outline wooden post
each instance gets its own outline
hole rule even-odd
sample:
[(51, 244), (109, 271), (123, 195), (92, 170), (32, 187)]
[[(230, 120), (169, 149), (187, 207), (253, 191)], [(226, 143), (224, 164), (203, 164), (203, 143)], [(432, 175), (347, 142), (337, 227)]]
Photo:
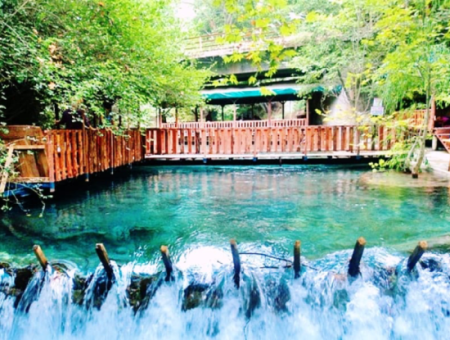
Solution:
[(435, 123), (436, 115), (436, 102), (434, 97), (432, 97), (431, 100), (431, 110), (428, 125), (428, 132), (433, 132), (434, 127)]
[(282, 106), (282, 118), (284, 121), (285, 117), (285, 101), (283, 101), (281, 102)]
[(178, 109), (176, 106), (175, 111), (175, 120), (176, 118), (175, 123), (175, 125), (178, 129), (179, 122)]
[(233, 127), (237, 126), (236, 125), (237, 110), (236, 103), (233, 103)]
[(5, 163), (4, 164), (3, 170), (4, 170), (1, 178), (0, 187), (0, 194), (3, 194), (6, 188), (7, 182), (9, 175), (9, 168), (12, 163), (13, 160), (14, 144), (13, 144), (8, 147), (8, 151)]
[(172, 278), (173, 267), (171, 261), (169, 257), (169, 254), (168, 247), (163, 245), (160, 248), (161, 253), (163, 262), (166, 270), (166, 276), (165, 281), (170, 281)]
[(362, 237), (360, 237), (356, 242), (352, 256), (352, 257), (349, 264), (348, 273), (350, 276), (355, 277), (360, 274), (360, 263), (364, 250), (364, 248), (366, 244), (366, 240)]
[(224, 121), (224, 106), (226, 106), (222, 104), (221, 107), (221, 113), (222, 121)]
[(44, 272), (45, 271), (46, 271), (48, 266), (48, 262), (40, 246), (38, 245), (34, 245), (33, 248), (35, 255), (39, 262)]
[(109, 280), (113, 279), (113, 271), (111, 266), (110, 263), (109, 257), (107, 253), (106, 249), (102, 243), (97, 243), (95, 247), (96, 252), (103, 266)]
[(237, 242), (233, 239), (231, 239), (230, 242), (231, 250), (233, 259), (234, 269), (234, 281), (236, 288), (240, 288), (240, 276), (241, 268), (240, 259), (237, 247)]
[(425, 241), (420, 241), (416, 247), (413, 252), (408, 259), (407, 267), (410, 272), (415, 266), (422, 256), (427, 248), (427, 242)]
[(196, 106), (194, 111), (195, 121), (198, 122), (198, 106)]
[(300, 277), (301, 265), (300, 254), (301, 256), (301, 242), (298, 240), (297, 240), (294, 245), (294, 260), (293, 264), (294, 270), (294, 278), (298, 278)]
[(306, 118), (306, 125), (308, 126), (310, 122), (309, 121), (309, 99), (307, 99), (305, 104)]

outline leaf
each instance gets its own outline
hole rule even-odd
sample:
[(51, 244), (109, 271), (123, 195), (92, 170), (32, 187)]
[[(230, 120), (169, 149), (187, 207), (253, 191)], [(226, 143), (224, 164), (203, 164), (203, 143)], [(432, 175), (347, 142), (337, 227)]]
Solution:
[(276, 93), (268, 88), (266, 87), (261, 87), (260, 90), (262, 96), (272, 96), (276, 95)]

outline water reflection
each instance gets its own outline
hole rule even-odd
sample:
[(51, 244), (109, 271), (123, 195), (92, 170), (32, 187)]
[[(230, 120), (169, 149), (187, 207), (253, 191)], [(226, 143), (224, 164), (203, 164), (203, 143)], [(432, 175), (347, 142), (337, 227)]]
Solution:
[(50, 258), (66, 258), (78, 263), (83, 268), (94, 268), (97, 263), (93, 249), (95, 242), (103, 242), (108, 247), (112, 258), (122, 262), (155, 258), (160, 244), (169, 244), (176, 257), (191, 246), (209, 246), (226, 247), (230, 238), (237, 238), (244, 247), (254, 249), (270, 246), (279, 254), (290, 253), (294, 239), (303, 240), (303, 253), (312, 258), (351, 246), (359, 235), (365, 235), (369, 246), (384, 246), (402, 249), (403, 244), (415, 243), (419, 239), (438, 237), (448, 232), (450, 224), (449, 193), (446, 186), (423, 187), (379, 186), (360, 179), (368, 172), (367, 167), (311, 166), (268, 166), (246, 167), (229, 166), (137, 167), (124, 177), (117, 176), (59, 189), (58, 198), (49, 205), (43, 218), (37, 218), (38, 211), (33, 209), (31, 218), (16, 210), (1, 216), (0, 235), (3, 241), (0, 247), (0, 260), (26, 263), (32, 260), (30, 250), (33, 243), (40, 243)]

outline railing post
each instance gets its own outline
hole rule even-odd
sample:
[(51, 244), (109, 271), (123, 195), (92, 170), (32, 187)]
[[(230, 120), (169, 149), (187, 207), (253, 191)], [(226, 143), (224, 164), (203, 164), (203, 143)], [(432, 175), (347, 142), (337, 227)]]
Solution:
[(268, 102), (268, 126), (271, 127), (271, 123), (272, 107), (272, 102), (270, 99)]

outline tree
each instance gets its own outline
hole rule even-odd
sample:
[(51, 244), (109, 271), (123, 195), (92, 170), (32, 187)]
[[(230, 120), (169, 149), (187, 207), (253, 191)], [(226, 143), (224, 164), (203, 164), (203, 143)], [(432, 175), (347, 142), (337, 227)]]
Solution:
[[(12, 111), (11, 98), (18, 99), (23, 93), (19, 89), (26, 88), (39, 115), (38, 122), (48, 126), (54, 118), (56, 108), (63, 109), (81, 98), (91, 113), (100, 116), (104, 114), (105, 103), (116, 102), (122, 115), (137, 123), (141, 116), (140, 105), (150, 103), (156, 106), (163, 102), (184, 106), (194, 105), (202, 101), (199, 91), (208, 75), (205, 71), (197, 70), (193, 61), (187, 61), (183, 53), (183, 46), (186, 35), (173, 15), (173, 2), (160, 0), (105, 0), (100, 2), (89, 0), (44, 0), (40, 1), (26, 0), (4, 0), (0, 4), (0, 86), (6, 95), (6, 110)], [(177, 98), (175, 102), (169, 98)]]
[[(299, 82), (309, 86), (325, 85), (329, 90), (339, 84), (350, 104), (350, 114), (356, 115), (359, 121), (366, 117), (374, 95), (382, 97), (388, 113), (404, 108), (406, 103), (423, 97), (426, 105), (426, 112), (423, 125), (417, 137), (413, 136), (409, 141), (410, 148), (406, 157), (404, 168), (408, 168), (416, 176), (423, 161), (425, 144), (432, 97), (442, 103), (450, 103), (449, 42), (450, 35), (448, 27), (450, 21), (449, 0), (413, 0), (409, 1), (391, 0), (343, 0), (338, 2), (308, 1), (299, 0), (291, 2), (266, 0), (258, 2), (244, 1), (245, 13), (238, 13), (237, 18), (251, 22), (252, 30), (248, 30), (249, 25), (231, 26), (225, 32), (225, 41), (237, 41), (250, 34), (255, 42), (254, 48), (244, 55), (233, 55), (228, 61), (238, 61), (244, 57), (261, 64), (264, 48), (268, 49), (271, 68), (267, 75), (271, 75), (281, 59), (290, 58), (294, 52), (286, 53), (273, 37), (275, 32), (278, 36), (300, 34), (303, 39), (292, 64), (304, 73)], [(292, 16), (295, 20), (288, 21), (286, 14), (293, 9), (304, 8), (303, 12)], [(223, 1), (228, 12), (236, 12), (241, 8)]]
[(377, 40), (381, 47), (389, 51), (374, 77), (377, 83), (380, 95), (383, 97), (388, 108), (395, 109), (399, 107), (405, 99), (413, 99), (418, 96), (424, 96), (426, 105), (425, 115), (422, 126), (418, 134), (411, 143), (411, 147), (405, 160), (405, 167), (409, 169), (414, 177), (418, 174), (424, 158), (426, 137), (429, 133), (428, 128), (430, 117), (431, 100), (436, 100), (442, 103), (450, 103), (450, 66), (448, 62), (450, 59), (448, 23), (450, 19), (450, 1), (440, 1), (418, 0), (405, 3), (398, 1), (388, 2), (388, 7), (378, 25), (379, 32)]

